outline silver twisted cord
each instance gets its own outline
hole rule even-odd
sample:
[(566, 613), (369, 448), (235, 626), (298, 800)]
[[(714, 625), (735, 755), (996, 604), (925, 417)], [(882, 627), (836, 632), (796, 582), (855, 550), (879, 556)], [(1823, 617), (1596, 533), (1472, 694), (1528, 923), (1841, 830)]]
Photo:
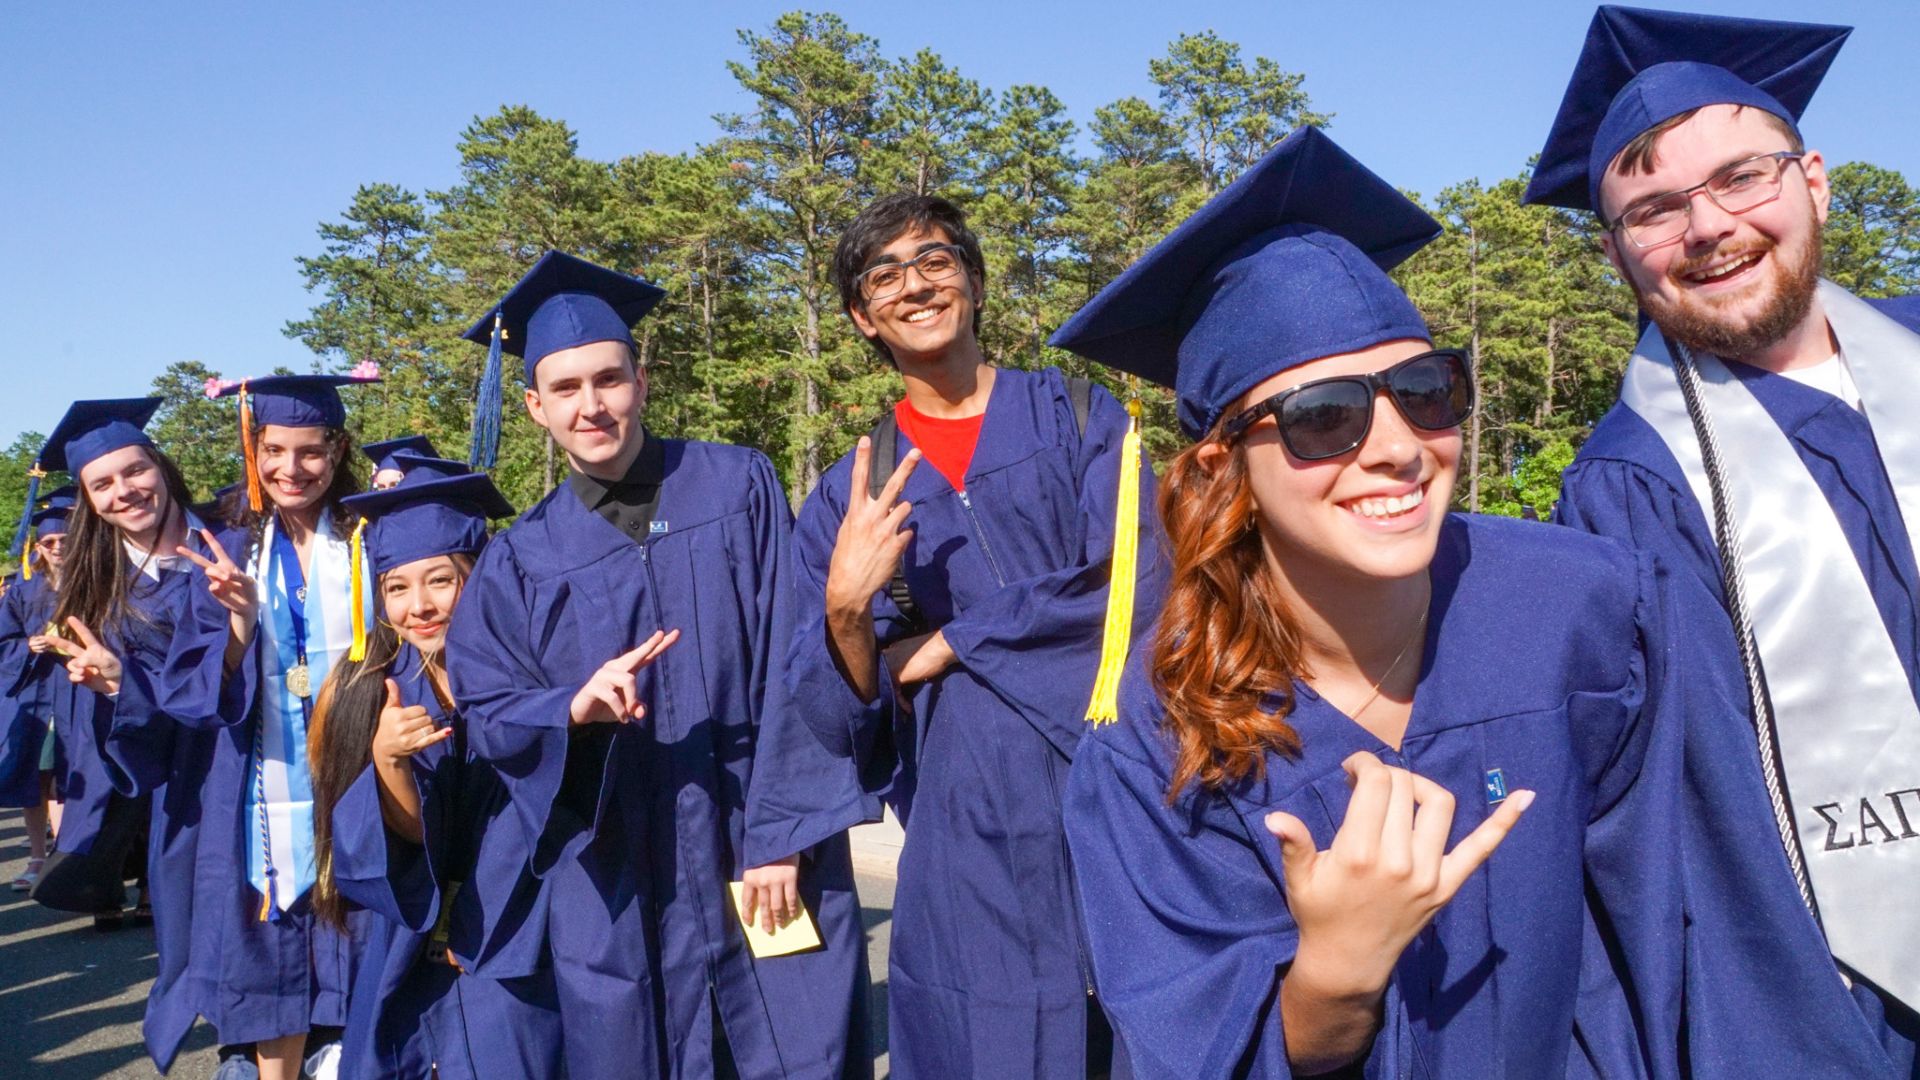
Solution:
[(1751, 700), (1763, 778), (1779, 835), (1803, 903), (1818, 924), (1821, 919), (1792, 817), (1790, 797), (1781, 771), (1779, 742), (1745, 594), (1742, 557), (1731, 498), (1726, 489), (1717, 434), (1700, 392), (1700, 377), (1691, 350), (1669, 337), (1666, 342), (1689, 417), (1699, 442), (1710, 491), (1715, 532), (1729, 614), (1732, 619)]

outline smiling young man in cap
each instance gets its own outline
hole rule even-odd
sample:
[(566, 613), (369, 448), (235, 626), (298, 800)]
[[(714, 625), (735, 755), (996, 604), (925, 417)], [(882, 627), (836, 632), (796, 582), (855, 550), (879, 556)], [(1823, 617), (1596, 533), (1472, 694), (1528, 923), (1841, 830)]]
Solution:
[[(796, 695), (821, 742), (854, 761), (905, 823), (889, 968), (890, 1059), (896, 1075), (999, 1078), (1104, 1075), (1112, 1039), (1092, 989), (1059, 811), (1066, 771), (1083, 731), (1104, 655), (1124, 655), (1128, 632), (1105, 635), (1110, 573), (1127, 574), (1125, 596), (1150, 613), (1163, 579), (1150, 471), (1136, 460), (1140, 522), (1128, 529), (1140, 569), (1116, 570), (1116, 500), (1130, 447), (1128, 414), (1109, 394), (1051, 370), (1031, 372), (988, 364), (977, 335), (986, 282), (980, 248), (958, 208), (939, 198), (903, 194), (881, 199), (860, 214), (840, 240), (833, 268), (847, 312), (860, 333), (901, 372), (903, 396), (889, 415), (895, 435), (878, 459), (868, 438), (828, 470), (795, 524), (803, 614), (791, 664)], [(871, 469), (891, 478), (876, 492)]]
[[(1920, 921), (1907, 898), (1920, 874), (1920, 835), (1908, 823), (1920, 804), (1920, 709), (1914, 697), (1920, 661), (1920, 577), (1911, 530), (1920, 520), (1920, 333), (1920, 309), (1910, 300), (1871, 304), (1820, 278), (1821, 234), (1832, 192), (1821, 153), (1803, 145), (1797, 121), (1850, 29), (1601, 7), (1526, 197), (1598, 215), (1606, 253), (1651, 321), (1626, 372), (1620, 402), (1599, 425), (1565, 476), (1559, 520), (1651, 549), (1695, 593), (1700, 609), (1728, 611), (1695, 646), (1682, 829), (1687, 871), (1687, 1041), (1696, 1075), (1914, 1076), (1920, 990)], [(1747, 906), (1738, 922), (1713, 916), (1735, 895)]]
[[(567, 1073), (573, 1077), (870, 1076), (865, 1040), (866, 956), (845, 828), (860, 817), (861, 796), (850, 763), (830, 757), (800, 725), (777, 719), (792, 708), (781, 669), (793, 622), (789, 561), (791, 516), (782, 486), (764, 455), (739, 447), (662, 438), (643, 427), (647, 382), (628, 329), (662, 297), (653, 285), (551, 251), (467, 335), (524, 357), (527, 411), (567, 456), (571, 476), (488, 546), (466, 586), (448, 635), (449, 678), (477, 751), (497, 766), (513, 805), (491, 828), (515, 828), (548, 895), (510, 949), (550, 949)], [(729, 900), (729, 882), (743, 880), (762, 923), (792, 918), (797, 898), (816, 921), (824, 950), (755, 959)], [(748, 829), (748, 804), (789, 774), (780, 791), (829, 803), (756, 808), (765, 832)]]

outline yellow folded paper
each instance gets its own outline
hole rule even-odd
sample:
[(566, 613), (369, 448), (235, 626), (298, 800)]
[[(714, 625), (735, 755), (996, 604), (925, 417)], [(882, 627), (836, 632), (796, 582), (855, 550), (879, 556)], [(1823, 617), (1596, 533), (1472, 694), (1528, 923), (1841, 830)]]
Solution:
[(753, 956), (757, 958), (777, 957), (819, 948), (822, 943), (810, 914), (802, 904), (798, 915), (785, 925), (778, 927), (771, 935), (765, 932), (756, 911), (756, 918), (751, 921), (746, 919), (744, 907), (744, 882), (730, 882), (729, 886), (735, 908)]

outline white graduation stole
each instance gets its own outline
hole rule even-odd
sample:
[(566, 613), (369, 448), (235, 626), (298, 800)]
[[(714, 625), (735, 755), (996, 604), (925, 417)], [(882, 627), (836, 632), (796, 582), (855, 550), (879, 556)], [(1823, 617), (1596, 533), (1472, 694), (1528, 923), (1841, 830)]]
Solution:
[[(1790, 442), (1750, 390), (1715, 356), (1697, 355), (1701, 400), (1716, 432), (1730, 517), (1740, 545), (1746, 595), (1777, 740), (1791, 819), (1830, 949), (1838, 961), (1910, 1008), (1920, 1007), (1920, 918), (1911, 899), (1920, 883), (1920, 708), (1854, 553), (1830, 504)], [(1861, 392), (1882, 460), (1916, 552), (1920, 549), (1920, 337), (1830, 282), (1821, 281), (1818, 294)], [(1620, 398), (1652, 426), (1675, 456), (1710, 523), (1714, 506), (1698, 440), (1664, 338), (1650, 327), (1628, 368)]]
[[(305, 606), (308, 679), (312, 696), (303, 700), (288, 686), (288, 675), (299, 662), (285, 569), (274, 555), (276, 519), (270, 517), (259, 546), (250, 559), (248, 572), (255, 582), (261, 610), (256, 633), (261, 634), (260, 715), (248, 776), (246, 801), (248, 881), (282, 913), (310, 889), (316, 880), (311, 772), (307, 757), (308, 713), (330, 669), (351, 645), (351, 559), (348, 541), (332, 537), (328, 513), (320, 515), (307, 577)], [(263, 918), (275, 914), (263, 906)], [(371, 604), (371, 582), (365, 586)]]

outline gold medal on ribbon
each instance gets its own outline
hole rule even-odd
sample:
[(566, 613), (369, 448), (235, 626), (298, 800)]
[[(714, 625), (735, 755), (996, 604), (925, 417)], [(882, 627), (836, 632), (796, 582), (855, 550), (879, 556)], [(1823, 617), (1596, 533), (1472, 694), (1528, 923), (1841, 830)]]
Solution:
[(305, 699), (310, 697), (312, 691), (309, 668), (305, 663), (294, 665), (286, 674), (286, 688), (298, 698)]

